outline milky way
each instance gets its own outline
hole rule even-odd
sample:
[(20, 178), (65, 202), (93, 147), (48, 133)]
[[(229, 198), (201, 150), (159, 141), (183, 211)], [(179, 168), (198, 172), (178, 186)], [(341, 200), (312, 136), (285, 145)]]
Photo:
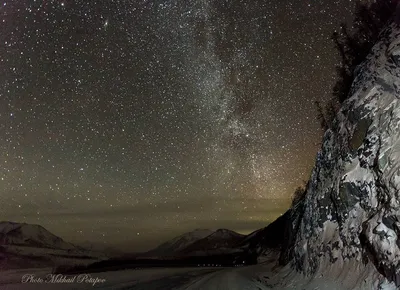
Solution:
[(127, 246), (134, 251), (155, 245), (164, 239), (195, 228), (229, 228), (243, 233), (265, 226), (290, 205), (290, 194), (309, 177), (322, 134), (315, 117), (314, 100), (326, 101), (330, 99), (338, 59), (330, 37), (341, 22), (350, 20), (354, 5), (351, 0), (297, 1), (70, 1), (0, 1), (0, 219), (41, 224), (57, 235), (74, 242), (99, 241)]

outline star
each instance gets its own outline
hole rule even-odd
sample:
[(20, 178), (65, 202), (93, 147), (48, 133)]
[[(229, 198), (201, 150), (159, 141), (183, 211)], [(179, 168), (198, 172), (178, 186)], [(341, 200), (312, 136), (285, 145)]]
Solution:
[(106, 30), (109, 25), (109, 23), (108, 19), (104, 21), (103, 28)]

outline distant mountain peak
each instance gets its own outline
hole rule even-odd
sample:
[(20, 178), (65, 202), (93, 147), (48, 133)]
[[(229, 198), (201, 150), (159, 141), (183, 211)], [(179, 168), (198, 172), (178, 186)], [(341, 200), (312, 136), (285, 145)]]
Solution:
[(227, 229), (219, 229), (214, 231), (207, 229), (195, 229), (195, 230), (185, 233), (171, 240), (164, 243), (153, 250), (146, 253), (146, 255), (157, 256), (174, 256), (195, 254), (196, 255), (210, 251), (214, 251), (231, 248), (239, 244), (246, 236)]
[(53, 234), (43, 227), (43, 226), (35, 224), (21, 223), (9, 221), (2, 221), (0, 224), (0, 245), (7, 245), (28, 246), (45, 248), (62, 249), (67, 250), (71, 249), (75, 249), (75, 246), (65, 241), (59, 237)]
[(216, 229), (215, 233), (230, 233), (239, 235), (242, 235), (234, 231), (227, 229), (222, 228), (217, 230)]

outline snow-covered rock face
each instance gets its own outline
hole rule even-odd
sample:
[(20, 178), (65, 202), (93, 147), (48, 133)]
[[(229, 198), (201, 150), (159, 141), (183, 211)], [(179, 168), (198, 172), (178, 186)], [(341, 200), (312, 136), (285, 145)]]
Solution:
[(328, 255), (331, 262), (343, 263), (351, 259), (373, 263), (379, 272), (400, 286), (400, 274), (395, 271), (400, 269), (400, 54), (400, 25), (394, 21), (381, 34), (380, 41), (375, 45), (366, 61), (358, 67), (350, 96), (339, 112), (333, 129), (325, 133), (322, 147), (317, 156), (316, 164), (307, 191), (303, 216), (294, 247), (294, 261), (298, 269), (308, 274), (314, 273), (320, 266), (321, 257)]

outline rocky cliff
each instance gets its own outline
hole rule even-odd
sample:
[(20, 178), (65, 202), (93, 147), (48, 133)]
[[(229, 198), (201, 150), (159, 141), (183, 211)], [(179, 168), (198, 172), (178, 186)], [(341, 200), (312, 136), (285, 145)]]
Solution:
[(373, 265), (380, 277), (400, 287), (400, 108), (400, 8), (386, 28), (381, 33), (380, 38), (367, 58), (355, 71), (355, 77), (349, 97), (339, 111), (332, 129), (325, 132), (322, 148), (318, 153), (316, 161), (301, 210), (301, 220), (292, 227), (295, 238), (289, 250), (297, 269), (309, 275), (321, 270), (327, 263), (341, 265), (356, 261), (363, 265)]

